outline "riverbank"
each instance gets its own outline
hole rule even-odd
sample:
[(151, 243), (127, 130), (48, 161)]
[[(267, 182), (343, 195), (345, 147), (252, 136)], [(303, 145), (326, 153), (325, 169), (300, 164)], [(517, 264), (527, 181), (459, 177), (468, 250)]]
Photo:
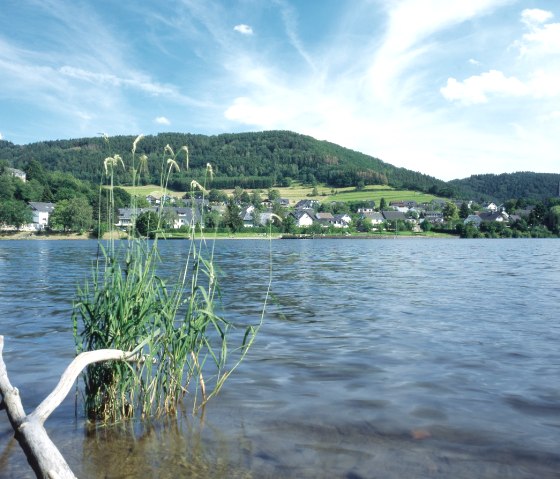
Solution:
[(90, 235), (86, 233), (79, 234), (79, 233), (38, 233), (26, 231), (21, 231), (17, 232), (4, 232), (0, 233), (0, 240), (82, 240), (93, 239)]
[[(271, 235), (262, 233), (241, 232), (243, 233), (205, 233), (204, 236), (196, 235), (194, 239), (218, 240), (222, 239), (241, 240), (316, 239), (410, 239), (458, 238), (455, 236), (439, 233), (405, 234), (384, 233), (368, 234), (357, 233), (342, 235), (316, 234), (285, 234), (275, 233)], [(86, 240), (97, 239), (89, 233), (38, 233), (26, 231), (18, 232), (0, 232), (0, 240)], [(172, 234), (164, 235), (164, 239), (173, 240), (185, 240), (191, 238), (186, 234)], [(116, 232), (112, 234), (112, 239), (127, 239), (127, 234), (123, 232)], [(103, 240), (111, 239), (111, 235), (107, 233), (103, 238)]]
[[(0, 232), (0, 241), (3, 240), (86, 240), (97, 239), (93, 235), (86, 233), (40, 233), (25, 231), (17, 232)], [(224, 239), (234, 239), (239, 240), (248, 239), (252, 240), (259, 239), (280, 239), (282, 235), (278, 234), (269, 235), (262, 233), (238, 233), (234, 234), (222, 233), (205, 233), (204, 236), (196, 235), (194, 239), (199, 239), (203, 238), (207, 240)], [(112, 236), (108, 233), (104, 235), (103, 240), (114, 239), (127, 239), (128, 235), (123, 232), (115, 232)], [(162, 239), (175, 240), (183, 240), (190, 239), (190, 236), (186, 234), (167, 234)]]

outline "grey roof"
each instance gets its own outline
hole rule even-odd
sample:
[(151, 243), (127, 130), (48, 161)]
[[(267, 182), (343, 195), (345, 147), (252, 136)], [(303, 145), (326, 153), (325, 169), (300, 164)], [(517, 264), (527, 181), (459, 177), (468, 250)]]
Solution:
[(299, 209), (292, 212), (292, 215), (298, 220), (305, 215), (306, 215), (310, 216), (312, 220), (315, 220), (315, 214), (314, 210), (310, 209)]
[(46, 202), (29, 202), (29, 206), (35, 211), (48, 213), (52, 213), (53, 212), (55, 208), (55, 204)]
[(386, 220), (390, 221), (401, 220), (406, 220), (406, 216), (402, 212), (398, 211), (382, 211), (382, 214), (385, 219)]
[(254, 208), (250, 206), (242, 209), (239, 215), (243, 220), (244, 221), (249, 222), (247, 221), (252, 221), (254, 217), (253, 216)]
[[(169, 206), (167, 207), (163, 207), (163, 212), (169, 211), (174, 212), (180, 216), (186, 216), (189, 221), (194, 217), (198, 220), (201, 216), (199, 208), (183, 207), (175, 207)], [(161, 207), (151, 207), (147, 208), (119, 208), (118, 213), (119, 218), (124, 219), (129, 219), (133, 217), (133, 216), (137, 216), (145, 212), (151, 211), (157, 213), (161, 210)]]
[(320, 203), (316, 200), (300, 200), (295, 206), (296, 209), (310, 209), (314, 207)]
[(379, 221), (383, 221), (384, 219), (382, 213), (378, 212), (365, 212), (367, 213), (363, 213), (362, 216), (363, 218), (367, 218), (371, 220)]
[(483, 221), (496, 221), (501, 218), (503, 220), (507, 220), (501, 212), (493, 212), (495, 213), (487, 212), (483, 212), (478, 214), (478, 215), (482, 220)]
[[(334, 215), (334, 221), (338, 223), (343, 223), (347, 224), (347, 223), (351, 222), (351, 218), (348, 215), (344, 214), (336, 214), (338, 215)], [(349, 218), (348, 220), (345, 218)]]
[(6, 167), (6, 171), (15, 176), (21, 177), (25, 177), (26, 175), (26, 173), (22, 170), (16, 168)]

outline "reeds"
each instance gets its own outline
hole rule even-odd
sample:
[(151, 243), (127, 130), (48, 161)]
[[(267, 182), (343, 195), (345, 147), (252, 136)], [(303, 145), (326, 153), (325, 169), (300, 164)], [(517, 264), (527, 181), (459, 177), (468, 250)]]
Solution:
[[(165, 280), (158, 269), (162, 265), (158, 246), (161, 236), (161, 216), (163, 208), (159, 208), (158, 223), (153, 227), (154, 239), (141, 238), (131, 226), (128, 241), (116, 242), (111, 238), (105, 245), (99, 239), (99, 253), (90, 278), (77, 291), (73, 314), (74, 335), (78, 352), (107, 348), (138, 352), (143, 361), (136, 363), (114, 361), (90, 365), (83, 374), (85, 411), (88, 419), (112, 422), (137, 415), (144, 417), (177, 412), (185, 395), (190, 392), (194, 409), (201, 406), (218, 392), (231, 373), (243, 359), (254, 340), (261, 323), (246, 328), (241, 344), (231, 349), (228, 343), (232, 326), (216, 312), (219, 295), (217, 275), (213, 260), (213, 244), (207, 244), (202, 234), (203, 219), (190, 225), (191, 231), (185, 262), (174, 281)], [(185, 153), (188, 166), (188, 148), (182, 147), (176, 155), (170, 146), (166, 146), (161, 175), (162, 188), (166, 191), (170, 175), (179, 168), (178, 154)], [(112, 199), (114, 170), (124, 166), (122, 158), (116, 154), (104, 161), (107, 184)], [(146, 161), (145, 154), (137, 162), (136, 151), (141, 135), (132, 145), (131, 166), (133, 182), (138, 182)], [(206, 186), (193, 181), (191, 188), (206, 194)], [(194, 241), (196, 231), (202, 239)], [(210, 166), (207, 171), (210, 176), (212, 171)]]

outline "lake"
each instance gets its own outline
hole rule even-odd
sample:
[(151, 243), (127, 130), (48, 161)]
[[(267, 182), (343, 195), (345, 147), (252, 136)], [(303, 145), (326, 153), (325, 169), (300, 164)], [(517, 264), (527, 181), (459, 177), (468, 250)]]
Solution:
[[(72, 394), (46, 422), (47, 430), (77, 475), (84, 478), (222, 478), (482, 478), (560, 478), (560, 240), (429, 240), (423, 239), (250, 241), (220, 240), (215, 243), (215, 261), (222, 272), (223, 301), (227, 318), (236, 323), (258, 322), (268, 282), (270, 257), (273, 271), (272, 295), (261, 331), (248, 357), (207, 407), (203, 417), (186, 412), (181, 418), (89, 429)], [(4, 357), (12, 384), (18, 387), (28, 414), (48, 394), (75, 353), (70, 315), (75, 288), (88, 274), (97, 249), (96, 241), (39, 241), (0, 241), (0, 334), (5, 336)], [(34, 478), (16, 441), (4, 411), (0, 411), (0, 478)], [(173, 271), (184, 257), (187, 241), (161, 242), (165, 272)]]

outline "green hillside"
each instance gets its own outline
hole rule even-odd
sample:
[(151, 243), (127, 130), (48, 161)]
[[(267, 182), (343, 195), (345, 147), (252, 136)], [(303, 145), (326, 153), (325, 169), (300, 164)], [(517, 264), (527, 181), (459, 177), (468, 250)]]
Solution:
[[(288, 131), (265, 131), (211, 136), (179, 133), (164, 133), (154, 136), (146, 136), (138, 145), (138, 154), (148, 155), (147, 169), (141, 177), (144, 184), (159, 184), (163, 165), (166, 159), (163, 155), (165, 146), (170, 145), (176, 152), (185, 144), (189, 149), (189, 171), (185, 170), (186, 156), (180, 173), (174, 174), (171, 189), (187, 191), (192, 178), (202, 180), (208, 162), (212, 165), (214, 173), (213, 188), (231, 189), (237, 186), (247, 189), (265, 189), (271, 187), (286, 187), (295, 182), (305, 185), (323, 184), (328, 188), (386, 186), (401, 190), (419, 191), (430, 195), (465, 199), (503, 201), (513, 198), (531, 198), (539, 200), (558, 195), (560, 175), (528, 172), (494, 175), (477, 175), (447, 183), (422, 173), (396, 167), (377, 158), (330, 143)], [(26, 145), (17, 145), (0, 139), (0, 161), (17, 168), (26, 170), (31, 160), (36, 160), (47, 172), (60, 171), (68, 173), (81, 180), (99, 183), (104, 158), (119, 152), (127, 165), (134, 136), (116, 136), (107, 140), (99, 137), (39, 142)], [(119, 170), (116, 180), (121, 184), (131, 184), (130, 171)]]
[[(169, 145), (176, 151), (186, 144), (189, 149), (189, 172), (183, 170), (174, 180), (173, 189), (185, 190), (193, 177), (202, 178), (208, 162), (212, 165), (215, 175), (213, 184), (214, 188), (267, 188), (273, 186), (288, 186), (292, 180), (307, 184), (323, 183), (331, 187), (378, 185), (388, 185), (395, 188), (411, 189), (449, 197), (455, 192), (447, 183), (430, 176), (388, 164), (379, 159), (324, 141), (319, 141), (307, 136), (287, 131), (268, 131), (251, 133), (225, 134), (213, 136), (173, 133), (166, 133), (155, 136), (147, 136), (139, 143), (137, 153), (148, 155), (148, 170), (144, 177), (145, 183), (159, 183), (161, 169), (165, 160), (163, 156), (164, 146)], [(111, 137), (108, 144), (101, 137), (41, 142), (21, 146), (0, 140), (0, 159), (6, 160), (14, 167), (24, 169), (31, 159), (37, 160), (47, 171), (62, 171), (70, 173), (80, 179), (98, 182), (102, 171), (102, 162), (105, 157), (117, 153), (126, 158), (125, 152), (129, 152), (135, 137), (131, 136)], [(130, 172), (121, 171), (117, 180), (122, 183), (130, 182)]]
[(524, 172), (508, 173), (496, 175), (494, 174), (474, 175), (465, 179), (451, 181), (450, 184), (462, 191), (472, 199), (490, 199), (501, 202), (515, 198), (526, 198), (538, 200), (560, 196), (560, 174)]

